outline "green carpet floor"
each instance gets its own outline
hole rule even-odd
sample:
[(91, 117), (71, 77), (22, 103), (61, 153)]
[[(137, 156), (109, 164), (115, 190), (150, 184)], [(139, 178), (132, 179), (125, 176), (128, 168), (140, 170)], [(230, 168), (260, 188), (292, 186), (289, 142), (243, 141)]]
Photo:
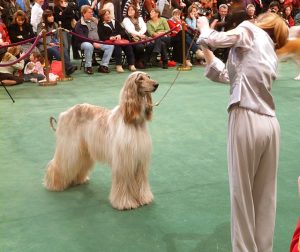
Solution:
[[(154, 109), (154, 117), (149, 126), (153, 142), (153, 150), (150, 174), (150, 181), (155, 200), (152, 204), (133, 211), (120, 212), (111, 208), (108, 199), (111, 181), (111, 172), (107, 166), (97, 164), (91, 175), (89, 184), (72, 188), (60, 193), (49, 192), (42, 187), (42, 180), (46, 164), (53, 156), (55, 137), (49, 126), (49, 116), (55, 116), (75, 104), (85, 102), (112, 108), (117, 104), (120, 90), (129, 73), (96, 74), (89, 76), (77, 71), (72, 82), (65, 82), (53, 87), (40, 87), (32, 83), (9, 87), (10, 92), (16, 101), (14, 105), (0, 86), (0, 158), (0, 252), (38, 252), (125, 251), (152, 252), (167, 251), (171, 252), (192, 251), (211, 252), (220, 251), (229, 252), (231, 247), (230, 242), (230, 215), (226, 152), (228, 86), (213, 83), (203, 78), (203, 67), (195, 67), (192, 71), (181, 72), (170, 92), (160, 105)], [(281, 125), (281, 151), (278, 178), (278, 203), (274, 247), (274, 252), (283, 252), (288, 251), (290, 240), (299, 215), (299, 199), (297, 193), (297, 178), (300, 173), (299, 135), (300, 125), (300, 81), (294, 81), (293, 77), (298, 74), (299, 69), (291, 63), (280, 63), (278, 80), (274, 83), (273, 92), (276, 104), (278, 118)], [(167, 70), (159, 69), (150, 69), (146, 71), (161, 84), (154, 95), (154, 100), (158, 101), (169, 87), (177, 72), (175, 68)]]

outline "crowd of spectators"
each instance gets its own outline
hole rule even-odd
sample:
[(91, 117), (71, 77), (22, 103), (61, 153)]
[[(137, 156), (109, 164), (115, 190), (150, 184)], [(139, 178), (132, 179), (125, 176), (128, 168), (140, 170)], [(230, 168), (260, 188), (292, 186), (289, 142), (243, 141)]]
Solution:
[[(262, 0), (110, 0), (0, 0), (0, 11), (1, 15), (0, 28), (0, 46), (26, 41), (20, 45), (8, 48), (18, 47), (16, 50), (0, 47), (0, 60), (2, 64), (16, 61), (22, 55), (32, 48), (33, 38), (39, 34), (44, 28), (47, 32), (56, 31), (59, 25), (66, 30), (63, 33), (64, 56), (66, 75), (70, 76), (78, 68), (73, 64), (75, 60), (85, 57), (84, 70), (85, 74), (94, 74), (93, 66), (98, 66), (97, 71), (103, 73), (110, 73), (109, 63), (114, 62), (117, 72), (124, 72), (124, 61), (128, 67), (129, 71), (151, 67), (161, 67), (167, 70), (170, 59), (181, 65), (186, 58), (186, 65), (198, 64), (204, 64), (203, 54), (195, 42), (199, 33), (196, 27), (196, 21), (199, 16), (206, 16), (210, 21), (210, 26), (219, 31), (226, 31), (235, 27), (244, 20), (255, 21), (257, 15), (266, 11), (272, 11), (283, 17), (289, 26), (298, 25), (300, 18), (300, 0), (282, 0), (278, 1)], [(54, 60), (60, 61), (61, 53), (56, 32), (46, 38), (46, 47), (45, 49), (41, 39), (30, 56), (10, 67), (0, 67), (0, 80), (10, 80), (17, 83), (25, 81), (43, 81), (41, 67), (31, 67), (38, 62), (44, 62), (43, 56), (46, 48), (50, 63)], [(225, 62), (228, 54), (228, 48), (215, 50), (215, 55)], [(183, 26), (185, 31), (186, 57), (183, 58), (182, 41)], [(97, 62), (95, 54), (101, 55), (101, 62)], [(154, 38), (151, 42), (143, 43), (142, 41)], [(127, 42), (141, 42), (131, 45)], [(106, 44), (96, 42), (105, 40)], [(74, 31), (73, 35), (66, 31)], [(31, 68), (25, 66), (30, 63)]]

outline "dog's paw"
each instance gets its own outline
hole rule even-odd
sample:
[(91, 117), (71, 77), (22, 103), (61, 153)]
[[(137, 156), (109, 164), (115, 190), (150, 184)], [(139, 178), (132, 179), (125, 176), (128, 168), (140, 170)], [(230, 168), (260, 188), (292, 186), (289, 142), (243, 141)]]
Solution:
[(149, 204), (153, 201), (154, 197), (151, 191), (148, 192), (141, 195), (139, 201), (141, 205), (145, 205)]
[(72, 182), (72, 186), (82, 185), (83, 184), (88, 183), (90, 179), (89, 178), (88, 176), (83, 178), (78, 179), (78, 178)]
[(300, 80), (300, 75), (299, 75), (295, 77), (294, 80)]
[(117, 200), (111, 201), (111, 203), (112, 207), (118, 210), (128, 210), (135, 209), (141, 206), (138, 202), (134, 200), (124, 199), (119, 199), (121, 200)]

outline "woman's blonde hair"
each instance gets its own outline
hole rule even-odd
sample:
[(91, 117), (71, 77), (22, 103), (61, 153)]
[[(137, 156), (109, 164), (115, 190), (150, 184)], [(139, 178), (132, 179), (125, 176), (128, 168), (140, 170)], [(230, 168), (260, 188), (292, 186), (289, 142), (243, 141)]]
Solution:
[(282, 47), (286, 44), (288, 37), (289, 33), (289, 29), (286, 23), (278, 14), (270, 12), (266, 12), (258, 16), (256, 25), (267, 32), (270, 36), (276, 45), (276, 49), (278, 49)]

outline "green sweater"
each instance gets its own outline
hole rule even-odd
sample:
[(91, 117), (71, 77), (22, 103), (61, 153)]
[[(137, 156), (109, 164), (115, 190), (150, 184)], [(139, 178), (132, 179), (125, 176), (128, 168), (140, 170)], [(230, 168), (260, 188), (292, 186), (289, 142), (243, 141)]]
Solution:
[(154, 33), (161, 32), (166, 32), (170, 30), (167, 20), (164, 18), (161, 17), (157, 20), (159, 21), (155, 23), (151, 20), (150, 19), (147, 23), (147, 30), (150, 36), (153, 36)]

